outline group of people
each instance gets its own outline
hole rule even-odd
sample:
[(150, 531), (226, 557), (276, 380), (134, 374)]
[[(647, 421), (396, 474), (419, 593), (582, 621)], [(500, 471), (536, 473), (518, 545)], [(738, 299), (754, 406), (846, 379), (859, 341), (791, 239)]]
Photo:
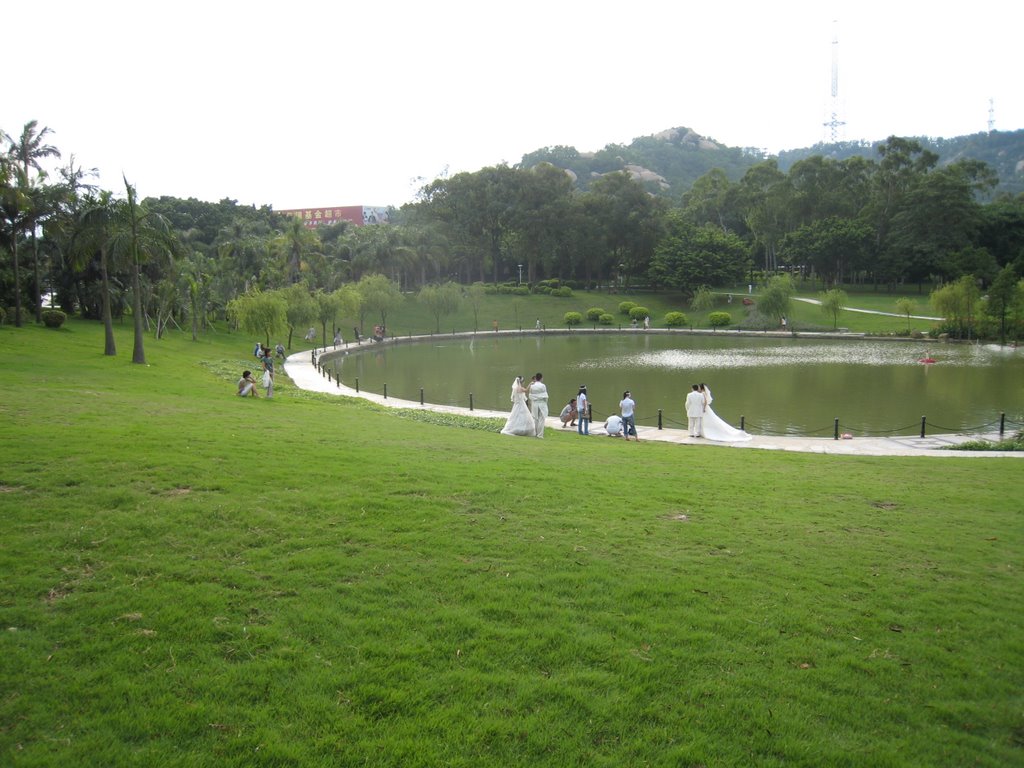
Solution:
[[(511, 397), (512, 409), (500, 433), (510, 435), (543, 437), (545, 422), (548, 415), (548, 392), (541, 373), (536, 373), (527, 385), (521, 376), (517, 376), (512, 385)], [(563, 427), (577, 426), (578, 434), (589, 435), (591, 411), (587, 396), (587, 386), (581, 385), (576, 397), (570, 399), (558, 415)], [(639, 443), (635, 421), (635, 403), (629, 391), (625, 391), (619, 405), (621, 415), (615, 414), (604, 424), (607, 434), (626, 438), (633, 437)]]
[[(266, 397), (272, 398), (274, 385), (274, 358), (269, 347), (257, 342), (254, 348), (253, 353), (261, 365), (263, 373), (259, 383), (266, 392)], [(244, 370), (237, 384), (237, 395), (243, 397), (258, 397), (257, 383), (250, 370)], [(284, 347), (279, 343), (276, 348), (278, 356), (284, 358)]]
[(751, 440), (752, 436), (742, 430), (733, 427), (719, 417), (710, 406), (713, 400), (710, 389), (705, 383), (691, 384), (691, 390), (686, 397), (685, 406), (688, 422), (688, 437), (707, 439), (720, 442), (739, 442)]
[(522, 376), (517, 376), (512, 385), (511, 398), (512, 406), (510, 414), (500, 433), (517, 436), (532, 436), (538, 438), (543, 438), (546, 420), (548, 415), (548, 392), (541, 373), (536, 373), (530, 380), (528, 384), (524, 383)]
[[(548, 391), (542, 380), (542, 376), (539, 372), (526, 384), (520, 375), (513, 381), (511, 395), (512, 409), (501, 433), (509, 435), (543, 437), (545, 420), (548, 414)], [(718, 416), (711, 407), (713, 399), (710, 389), (705, 383), (693, 384), (685, 403), (689, 437), (721, 442), (738, 442), (752, 440), (751, 436), (743, 430), (734, 428)], [(639, 443), (635, 417), (636, 403), (627, 389), (619, 402), (619, 412), (610, 415), (604, 424), (604, 433), (611, 437), (633, 438)], [(591, 409), (586, 385), (581, 385), (576, 396), (570, 399), (559, 414), (562, 428), (576, 426), (579, 435), (590, 435)]]

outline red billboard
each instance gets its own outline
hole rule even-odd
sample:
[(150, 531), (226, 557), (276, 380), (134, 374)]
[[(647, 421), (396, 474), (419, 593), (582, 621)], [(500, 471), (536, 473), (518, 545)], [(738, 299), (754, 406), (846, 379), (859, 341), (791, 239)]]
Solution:
[(353, 206), (333, 206), (312, 208), (279, 210), (277, 213), (288, 216), (299, 216), (307, 227), (315, 227), (347, 222), (360, 226), (364, 224), (379, 223), (387, 223), (389, 219), (387, 207)]

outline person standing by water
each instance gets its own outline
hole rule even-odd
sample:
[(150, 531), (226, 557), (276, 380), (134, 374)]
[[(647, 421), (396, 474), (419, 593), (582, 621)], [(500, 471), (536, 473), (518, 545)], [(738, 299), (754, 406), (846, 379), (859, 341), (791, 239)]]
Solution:
[(695, 438), (703, 436), (703, 417), (706, 406), (704, 394), (700, 391), (698, 384), (692, 384), (691, 392), (687, 396), (685, 402), (685, 409), (688, 420), (688, 435)]
[(535, 423), (536, 431), (536, 437), (543, 438), (545, 423), (548, 413), (548, 394), (546, 386), (542, 381), (542, 374), (538, 372), (529, 387), (528, 395), (531, 404), (532, 414)]
[(512, 404), (510, 415), (501, 431), (502, 434), (517, 436), (534, 436), (536, 432), (536, 427), (526, 403), (527, 388), (524, 384), (521, 376), (517, 376), (512, 385), (510, 400)]
[(623, 397), (619, 404), (622, 419), (623, 435), (628, 442), (631, 433), (637, 442), (639, 442), (635, 421), (634, 410), (635, 412), (635, 402), (631, 397), (631, 392), (627, 390), (623, 393)]
[(589, 435), (590, 414), (587, 393), (587, 386), (581, 385), (576, 399), (577, 403), (577, 420), (578, 434), (583, 435)]

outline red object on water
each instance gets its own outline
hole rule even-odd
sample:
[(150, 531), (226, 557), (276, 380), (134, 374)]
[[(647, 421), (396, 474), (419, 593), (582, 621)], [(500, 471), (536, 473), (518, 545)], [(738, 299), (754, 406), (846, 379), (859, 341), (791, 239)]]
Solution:
[(927, 357), (925, 358), (921, 358), (918, 362), (925, 364), (932, 364), (937, 362), (937, 360), (933, 358)]

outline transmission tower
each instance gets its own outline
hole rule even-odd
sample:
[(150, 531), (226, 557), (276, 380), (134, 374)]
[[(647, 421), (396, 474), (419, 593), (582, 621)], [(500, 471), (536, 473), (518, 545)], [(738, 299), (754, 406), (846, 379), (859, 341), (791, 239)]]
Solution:
[(989, 100), (988, 119), (988, 132), (991, 133), (995, 130), (995, 118), (994, 99), (990, 98)]
[(823, 125), (830, 130), (830, 142), (834, 144), (838, 139), (838, 129), (846, 123), (839, 119), (838, 78), (838, 21), (833, 20), (831, 81), (831, 113), (830, 120)]

